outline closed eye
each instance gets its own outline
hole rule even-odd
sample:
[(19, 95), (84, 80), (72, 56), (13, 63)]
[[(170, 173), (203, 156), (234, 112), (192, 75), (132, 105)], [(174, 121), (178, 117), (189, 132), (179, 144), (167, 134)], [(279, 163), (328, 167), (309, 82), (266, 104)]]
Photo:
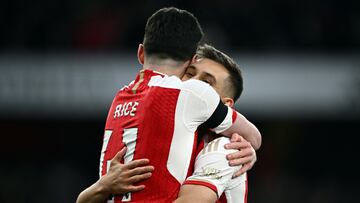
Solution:
[(189, 78), (191, 78), (195, 76), (196, 75), (190, 72), (188, 72), (184, 74)]
[(206, 83), (208, 83), (211, 87), (213, 84), (213, 82), (209, 80), (201, 80)]
[(191, 65), (186, 69), (184, 76), (187, 78), (192, 78), (196, 76), (196, 72), (197, 72), (195, 67)]

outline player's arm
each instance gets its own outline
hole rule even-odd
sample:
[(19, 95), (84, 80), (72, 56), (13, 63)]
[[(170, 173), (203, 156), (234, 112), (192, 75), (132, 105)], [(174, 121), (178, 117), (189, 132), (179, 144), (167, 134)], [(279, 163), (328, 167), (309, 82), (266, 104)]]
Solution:
[[(246, 181), (246, 175), (243, 175), (234, 179), (232, 177), (233, 173), (238, 170), (241, 166), (229, 166), (225, 156), (233, 152), (235, 150), (228, 150), (223, 147), (231, 141), (228, 138), (220, 137), (209, 143), (198, 155), (196, 160), (194, 173), (189, 177), (187, 179), (182, 186), (176, 203), (183, 202), (210, 202), (214, 203), (221, 196), (223, 192), (236, 187)], [(246, 191), (245, 190), (235, 195), (238, 197), (243, 197)]]
[(210, 127), (213, 131), (224, 136), (229, 137), (236, 133), (240, 135), (252, 145), (255, 150), (259, 149), (261, 145), (262, 138), (260, 133), (256, 126), (246, 119), (243, 115), (219, 101), (219, 102), (215, 110), (212, 114), (210, 118), (204, 124)]
[(231, 127), (220, 133), (225, 136), (230, 137), (235, 133), (237, 133), (243, 137), (246, 140), (251, 143), (251, 144), (255, 150), (259, 149), (261, 145), (262, 138), (260, 133), (256, 126), (249, 121), (241, 114), (235, 111), (234, 113), (236, 113), (236, 117), (233, 121)]
[(238, 133), (240, 135), (246, 140), (251, 143), (255, 150), (259, 149), (261, 145), (261, 135), (259, 131), (256, 126), (246, 119), (243, 115), (231, 108), (222, 103), (219, 96), (214, 89), (210, 87), (202, 97), (206, 99), (205, 102), (209, 112), (210, 116), (204, 124), (218, 134), (223, 135), (227, 137), (231, 137), (234, 133)]
[(254, 149), (259, 149), (261, 145), (261, 135), (259, 131), (254, 124), (249, 121), (241, 114), (237, 112), (231, 108), (222, 103), (220, 97), (217, 93), (212, 87), (205, 83), (201, 81), (195, 80), (189, 80), (184, 82), (184, 86), (191, 92), (190, 97), (188, 101), (187, 108), (183, 113), (189, 114), (184, 116), (192, 116), (192, 120), (203, 121), (205, 126), (211, 129), (218, 134), (221, 134), (230, 138), (233, 133), (237, 133), (245, 139), (250, 142)]
[(132, 161), (126, 164), (122, 164), (121, 161), (126, 152), (126, 148), (124, 148), (117, 153), (111, 161), (109, 170), (107, 174), (103, 176), (96, 182), (92, 185), (80, 193), (77, 199), (76, 203), (101, 203), (107, 200), (111, 194), (124, 194), (128, 192), (132, 192), (139, 191), (146, 187), (143, 185), (133, 185), (136, 183), (143, 180), (151, 177), (152, 172), (155, 168), (152, 166), (148, 166), (149, 160), (145, 159), (141, 159)]
[(190, 202), (205, 203), (215, 203), (217, 200), (217, 195), (214, 191), (207, 187), (200, 185), (192, 185), (188, 184), (190, 185), (183, 185), (180, 190), (178, 198), (173, 202), (176, 203), (186, 203)]
[(102, 186), (98, 181), (80, 193), (77, 199), (76, 203), (103, 203), (109, 197), (111, 193), (105, 189), (107, 187)]

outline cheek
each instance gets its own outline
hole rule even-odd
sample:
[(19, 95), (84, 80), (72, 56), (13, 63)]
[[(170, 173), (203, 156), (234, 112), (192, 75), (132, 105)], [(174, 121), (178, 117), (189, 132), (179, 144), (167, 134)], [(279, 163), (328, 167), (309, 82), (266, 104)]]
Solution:
[(221, 97), (223, 97), (223, 94), (221, 93), (223, 93), (221, 88), (220, 88), (217, 86), (213, 86), (213, 87), (220, 96)]

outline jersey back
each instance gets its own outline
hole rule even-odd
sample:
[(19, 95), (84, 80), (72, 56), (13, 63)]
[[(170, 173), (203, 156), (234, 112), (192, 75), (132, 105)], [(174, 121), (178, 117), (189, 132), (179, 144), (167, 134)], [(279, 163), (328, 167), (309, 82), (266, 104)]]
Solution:
[[(109, 167), (110, 162), (117, 152), (125, 146), (128, 148), (124, 158), (124, 164), (134, 159), (148, 158), (155, 169), (151, 178), (142, 182), (146, 187), (143, 191), (119, 196), (113, 196), (109, 198), (109, 202), (170, 202), (176, 199), (181, 185), (184, 181), (188, 173), (189, 167), (195, 156), (196, 136), (194, 133), (197, 127), (208, 119), (217, 108), (216, 101), (203, 101), (197, 98), (191, 99), (193, 97), (202, 97), (184, 87), (182, 82), (178, 78), (165, 76), (150, 70), (142, 70), (134, 81), (120, 90), (115, 97), (109, 111), (106, 123), (100, 160), (100, 176), (105, 175)], [(230, 113), (225, 113), (221, 127), (224, 127), (226, 123), (226, 118), (231, 117)], [(198, 118), (191, 116), (191, 111), (200, 111)], [(206, 105), (203, 112), (198, 107)]]

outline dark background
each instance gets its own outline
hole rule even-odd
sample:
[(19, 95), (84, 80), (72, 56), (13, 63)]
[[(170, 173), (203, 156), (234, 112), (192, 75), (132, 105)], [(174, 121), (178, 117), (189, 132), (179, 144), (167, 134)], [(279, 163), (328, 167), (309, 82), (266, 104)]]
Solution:
[(160, 1), (121, 1), (107, 0), (103, 1), (93, 0), (86, 1), (58, 0), (47, 1), (41, 0), (32, 1), (18, 0), (13, 1), (3, 0), (0, 7), (2, 29), (1, 36), (1, 50), (6, 51), (14, 50), (19, 51), (37, 51), (41, 52), (58, 50), (73, 51), (89, 50), (114, 51), (130, 49), (142, 39), (144, 26), (148, 17), (156, 10), (164, 6), (176, 6), (193, 12), (202, 24), (211, 42), (220, 48), (232, 49), (242, 49), (254, 51), (267, 50), (296, 50), (345, 51), (358, 50), (360, 43), (360, 6), (357, 1), (323, 0), (291, 0), (287, 1), (283, 0), (267, 1), (263, 0), (245, 1), (225, 0), (220, 2), (215, 0), (204, 1)]
[[(148, 16), (161, 7), (172, 5), (191, 11), (196, 15), (203, 26), (208, 40), (218, 48), (229, 52), (240, 51), (248, 53), (290, 52), (295, 53), (310, 52), (349, 55), (360, 52), (360, 5), (357, 1), (321, 0), (232, 1), (228, 0), (218, 1), (121, 1), (107, 0), (103, 1), (65, 0), (10, 1), (4, 0), (0, 6), (0, 53), (42, 54), (53, 53), (92, 53), (134, 52), (142, 39), (144, 26)], [(358, 186), (358, 140), (360, 120), (359, 114), (339, 114), (330, 118), (325, 115), (295, 116), (264, 116), (249, 112), (246, 116), (261, 130), (263, 137), (263, 146), (258, 152), (258, 161), (249, 174), (249, 202), (356, 202)], [(107, 112), (103, 111), (94, 117), (70, 116), (38, 116), (25, 110), (20, 114), (10, 115), (1, 111), (0, 116), (0, 127), (1, 131), (0, 154), (1, 158), (0, 169), (0, 202), (74, 202), (79, 192), (97, 180), (102, 135)], [(359, 102), (350, 107), (359, 113)], [(358, 87), (354, 92), (360, 92)]]

